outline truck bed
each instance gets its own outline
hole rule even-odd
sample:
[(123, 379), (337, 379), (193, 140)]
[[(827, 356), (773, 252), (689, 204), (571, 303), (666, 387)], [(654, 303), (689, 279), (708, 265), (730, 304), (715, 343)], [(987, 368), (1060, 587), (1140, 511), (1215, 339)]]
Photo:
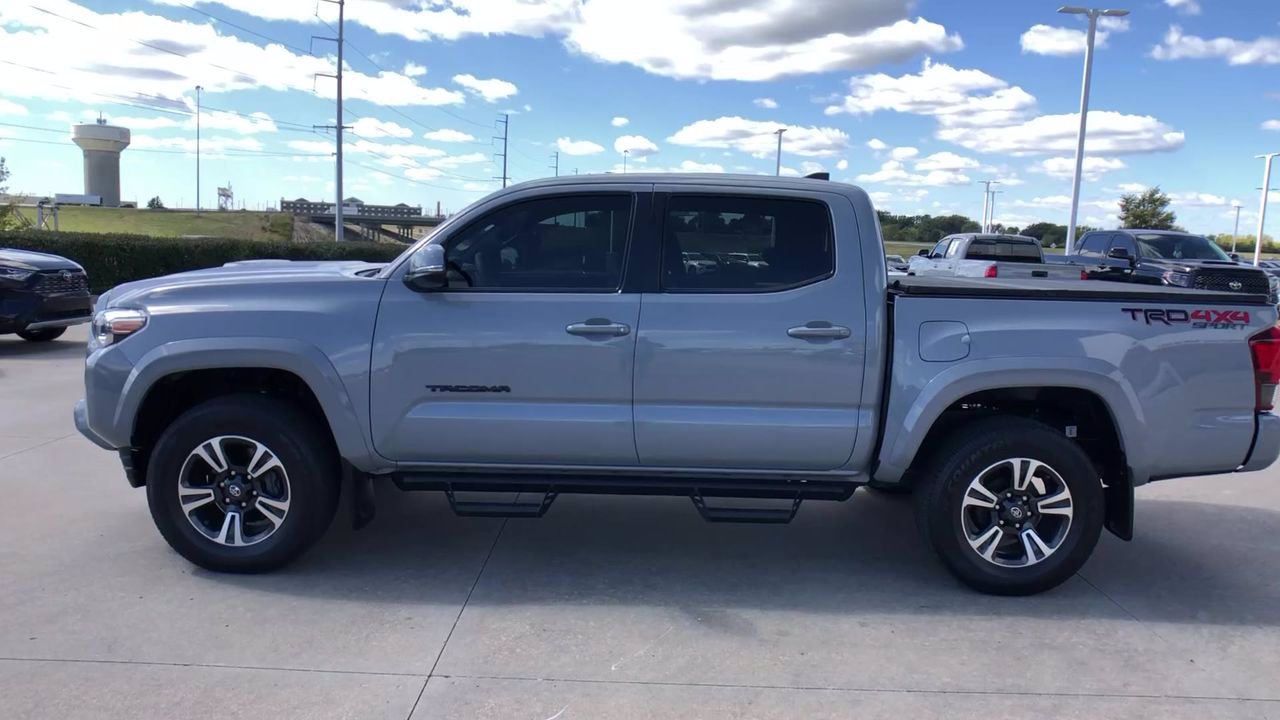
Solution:
[(1042, 300), (1067, 300), (1161, 302), (1190, 304), (1269, 305), (1268, 296), (1261, 294), (1229, 293), (1161, 286), (1094, 280), (1085, 281), (1077, 280), (982, 278), (969, 278), (926, 276), (907, 276), (893, 279), (889, 284), (889, 295), (980, 298), (1004, 298)]

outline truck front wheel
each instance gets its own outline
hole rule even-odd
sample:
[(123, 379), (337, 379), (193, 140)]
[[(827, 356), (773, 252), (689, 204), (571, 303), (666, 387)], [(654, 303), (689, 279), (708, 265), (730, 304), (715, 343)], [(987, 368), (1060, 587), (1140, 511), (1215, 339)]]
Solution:
[(1080, 446), (1045, 424), (1019, 417), (994, 417), (975, 422), (945, 441), (915, 494), (917, 518), (924, 535), (945, 564), (960, 580), (982, 592), (1001, 595), (1029, 595), (1050, 589), (1065, 581), (1082, 567), (1097, 543), (1104, 521), (1104, 496), (1098, 472)]
[(206, 401), (182, 413), (161, 436), (151, 452), (147, 476), (148, 505), (157, 528), (172, 548), (192, 563), (211, 570), (231, 572), (263, 572), (283, 566), (299, 556), (325, 532), (336, 510), (339, 484), (339, 462), (331, 445), (313, 421), (288, 402), (262, 395), (235, 395)]

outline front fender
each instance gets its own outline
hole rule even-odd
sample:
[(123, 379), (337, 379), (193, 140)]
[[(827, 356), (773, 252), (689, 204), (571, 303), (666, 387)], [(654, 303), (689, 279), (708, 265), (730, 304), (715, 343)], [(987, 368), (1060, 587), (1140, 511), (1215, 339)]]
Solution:
[(1142, 430), (1145, 420), (1136, 392), (1115, 366), (1093, 358), (1013, 357), (1007, 358), (990, 358), (956, 364), (937, 374), (915, 393), (909, 388), (892, 388), (880, 463), (876, 471), (876, 478), (891, 482), (898, 481), (917, 455), (930, 429), (945, 410), (961, 398), (980, 391), (1022, 387), (1068, 387), (1092, 392), (1102, 400), (1116, 426), (1122, 449), (1132, 472), (1133, 485), (1144, 484), (1148, 480), (1149, 452)]
[(128, 376), (119, 395), (111, 424), (116, 438), (129, 438), (142, 403), (151, 387), (162, 378), (173, 373), (207, 369), (246, 367), (270, 368), (291, 372), (303, 380), (318, 400), (341, 456), (360, 470), (372, 472), (389, 467), (392, 463), (377, 455), (373, 449), (345, 386), (329, 358), (317, 347), (296, 339), (264, 337), (210, 337), (169, 342), (151, 349), (138, 359)]

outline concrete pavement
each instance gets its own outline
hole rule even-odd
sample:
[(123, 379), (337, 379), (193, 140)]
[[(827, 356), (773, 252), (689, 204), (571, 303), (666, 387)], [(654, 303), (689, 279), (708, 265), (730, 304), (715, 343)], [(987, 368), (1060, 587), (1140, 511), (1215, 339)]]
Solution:
[(1083, 572), (1053, 593), (1020, 599), (982, 597), (959, 586), (920, 545), (907, 502), (860, 493), (848, 503), (809, 503), (789, 527), (704, 524), (685, 499), (562, 497), (542, 521), (458, 519), (439, 496), (380, 490), (379, 517), (370, 528), (353, 534), (341, 515), (322, 544), (293, 567), (265, 576), (226, 576), (195, 569), (169, 550), (151, 524), (142, 491), (128, 489), (115, 458), (74, 434), (69, 409), (80, 395), (83, 327), (47, 346), (0, 338), (0, 718), (286, 717), (291, 718), (481, 718), (945, 717), (1280, 718), (1280, 475), (1277, 471), (1164, 482), (1139, 491), (1137, 541), (1124, 544), (1107, 535)]

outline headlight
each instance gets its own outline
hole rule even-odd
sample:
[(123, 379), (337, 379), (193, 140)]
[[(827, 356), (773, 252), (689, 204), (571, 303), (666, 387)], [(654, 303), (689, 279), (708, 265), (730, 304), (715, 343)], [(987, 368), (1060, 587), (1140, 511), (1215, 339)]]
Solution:
[(12, 283), (20, 283), (24, 282), (34, 274), (35, 270), (0, 265), (0, 282), (9, 281)]
[(95, 315), (92, 322), (89, 342), (91, 349), (95, 349), (111, 345), (142, 329), (147, 324), (147, 314), (143, 310), (116, 308), (99, 311)]
[(1192, 273), (1173, 271), (1168, 271), (1163, 274), (1163, 278), (1165, 282), (1171, 285), (1182, 287), (1192, 287)]

